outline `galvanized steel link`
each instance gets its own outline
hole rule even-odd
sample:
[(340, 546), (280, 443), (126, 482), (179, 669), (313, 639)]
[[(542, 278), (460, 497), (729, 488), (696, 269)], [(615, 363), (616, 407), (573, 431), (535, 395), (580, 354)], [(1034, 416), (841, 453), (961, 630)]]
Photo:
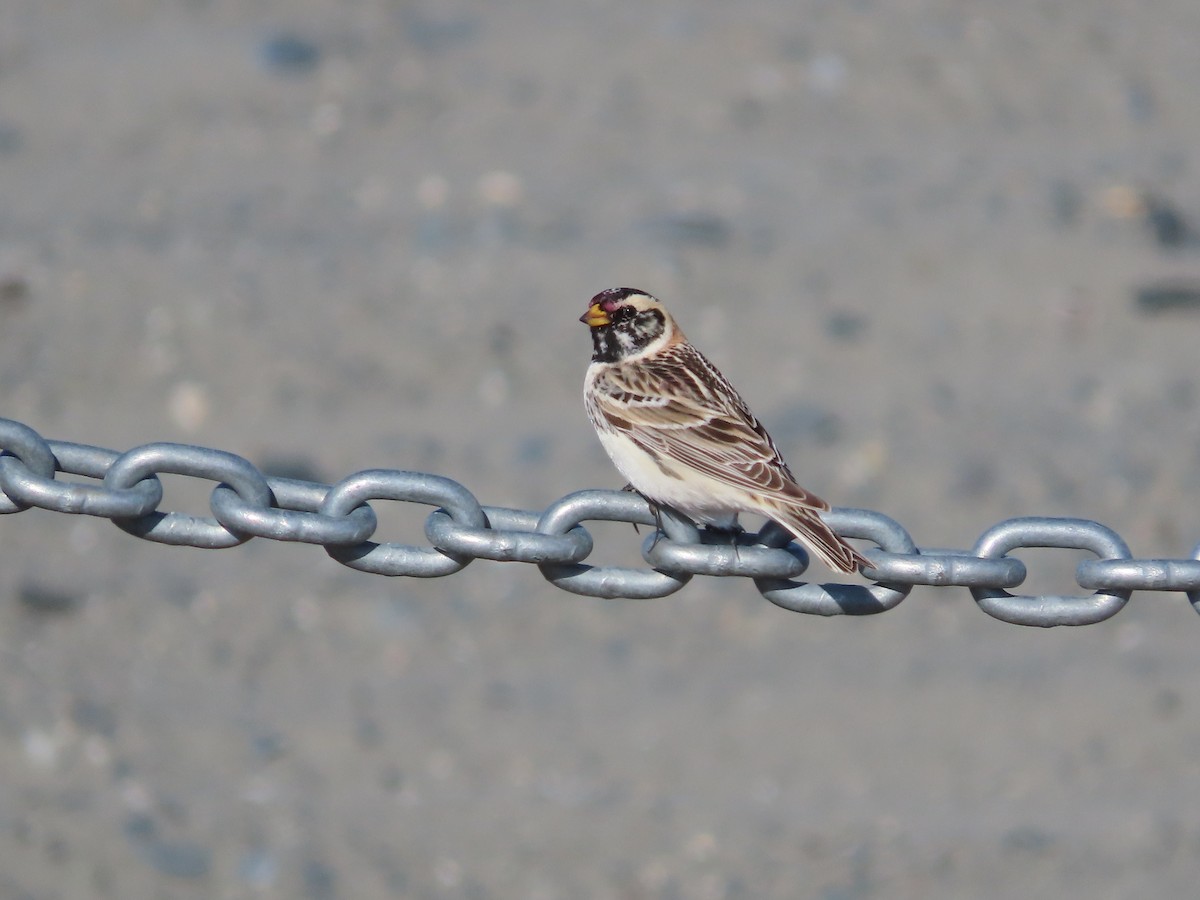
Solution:
[[(661, 597), (675, 592), (691, 579), (691, 574), (608, 566), (593, 566), (580, 563), (544, 564), (539, 567), (546, 579), (562, 589), (574, 593), (613, 599), (648, 599)], [(546, 534), (566, 534), (586, 520), (622, 521), (651, 526), (656, 524), (655, 515), (645, 499), (634, 493), (616, 491), (586, 490), (567, 495), (547, 508), (537, 523), (537, 531)], [(664, 529), (669, 536), (679, 520), (667, 509), (662, 516)]]
[[(162, 442), (140, 446), (117, 456), (102, 480), (109, 489), (128, 490), (145, 479), (160, 474), (174, 474), (206, 479), (226, 484), (252, 506), (269, 507), (271, 500), (271, 492), (264, 475), (247, 460), (228, 452), (172, 443)], [(117, 526), (136, 536), (160, 543), (217, 549), (235, 546), (250, 538), (251, 534), (231, 531), (214, 518), (181, 513), (153, 511), (133, 518), (113, 518)]]
[(590, 534), (580, 525), (563, 534), (543, 534), (535, 531), (539, 516), (536, 512), (498, 507), (482, 507), (487, 522), (483, 528), (458, 523), (445, 509), (436, 509), (426, 518), (425, 534), (435, 548), (444, 552), (499, 561), (569, 564), (579, 562), (592, 552), (593, 542)]
[[(6, 496), (0, 497), (0, 514), (16, 512), (28, 508), (37, 501), (33, 498), (25, 504), (16, 499), (21, 487), (19, 483), (23, 477), (28, 483), (36, 483), (36, 479), (48, 480), (53, 478), (56, 470), (56, 462), (49, 444), (30, 427), (15, 421), (0, 418), (0, 447), (4, 452), (0, 457), (0, 490)], [(17, 460), (15, 464), (7, 460)]]
[(271, 504), (256, 504), (245, 499), (227, 484), (219, 484), (212, 493), (210, 503), (216, 520), (232, 532), (282, 541), (290, 541), (325, 545), (346, 545), (361, 544), (373, 534), (377, 526), (377, 519), (373, 509), (364, 503), (342, 515), (325, 515), (319, 511), (331, 489), (329, 485), (280, 477), (267, 477), (272, 499)]
[(0, 489), (22, 507), (32, 506), (66, 513), (83, 514), (113, 519), (143, 517), (155, 509), (162, 499), (162, 485), (156, 477), (150, 476), (125, 489), (107, 488), (103, 486), (57, 480), (52, 477), (55, 471), (101, 479), (120, 455), (116, 452), (86, 445), (58, 442), (47, 442), (51, 455), (51, 476), (42, 476), (17, 457), (0, 456)]
[[(840, 615), (870, 615), (892, 609), (908, 595), (913, 585), (899, 582), (880, 582), (873, 585), (833, 583), (817, 584), (774, 578), (756, 578), (755, 584), (764, 597), (776, 605), (792, 611), (825, 616)], [(836, 508), (823, 515), (824, 519), (834, 530), (847, 537), (869, 539), (878, 544), (885, 554), (912, 554), (917, 552), (916, 546), (905, 529), (886, 515), (870, 510)], [(867, 551), (867, 557), (874, 561), (876, 555), (874, 551)], [(874, 568), (863, 574), (870, 578)]]
[[(353, 474), (339, 482), (330, 489), (318, 512), (327, 515), (343, 515), (374, 498), (412, 502), (443, 507), (455, 521), (468, 526), (484, 527), (486, 519), (482, 509), (472, 494), (462, 485), (448, 478), (424, 473), (379, 469), (372, 469)], [(325, 548), (331, 557), (345, 565), (365, 572), (391, 576), (438, 577), (458, 572), (473, 560), (472, 556), (399, 543), (380, 543), (364, 541), (350, 546), (331, 545)]]
[[(1117, 614), (1135, 590), (1182, 591), (1200, 613), (1200, 543), (1188, 559), (1134, 559), (1122, 537), (1102, 524), (1082, 519), (1039, 517), (1010, 518), (987, 529), (971, 550), (919, 549), (901, 524), (872, 510), (834, 509), (825, 515), (830, 525), (846, 537), (874, 542), (879, 548), (863, 551), (872, 564), (862, 572), (875, 584), (812, 584), (796, 580), (807, 570), (808, 554), (779, 526), (769, 521), (759, 532), (734, 535), (701, 530), (671, 509), (655, 509), (635, 492), (586, 489), (559, 499), (542, 512), (481, 505), (464, 485), (434, 474), (383, 469), (359, 471), (333, 485), (268, 476), (244, 458), (224, 451), (184, 444), (152, 443), (122, 453), (84, 444), (46, 440), (26, 424), (0, 418), (0, 514), (16, 513), (31, 507), (108, 518), (125, 531), (152, 541), (210, 549), (239, 545), (252, 537), (318, 544), (342, 564), (377, 574), (434, 577), (455, 573), (475, 559), (537, 564), (545, 578), (563, 590), (596, 597), (644, 599), (675, 593), (695, 575), (751, 578), (765, 598), (785, 609), (819, 615), (867, 615), (893, 609), (915, 585), (968, 587), (983, 612), (1010, 623), (1039, 626), (1091, 624)], [(1010, 595), (1027, 577), (1024, 562), (1008, 554), (1029, 547), (1085, 549), (1099, 557), (1078, 563), (1075, 581), (1092, 595)], [(653, 529), (640, 542), (647, 569), (588, 564), (594, 540), (582, 523), (593, 519), (633, 523)], [(372, 503), (382, 499), (433, 506), (423, 525), (429, 547), (372, 541), (378, 522)], [(160, 473), (215, 481), (210, 497), (211, 517), (159, 510), (163, 495)], [(55, 478), (58, 473), (92, 481)]]
[(737, 576), (757, 578), (770, 577), (784, 579), (799, 576), (807, 568), (809, 561), (806, 551), (798, 545), (790, 542), (792, 537), (771, 521), (755, 534), (743, 532), (733, 536), (719, 532), (698, 529), (690, 522), (678, 521), (679, 535), (676, 539), (657, 532), (643, 543), (643, 557), (657, 570), (686, 574), (701, 574), (720, 577)]
[[(1125, 542), (1112, 530), (1094, 521), (1072, 518), (1023, 517), (1006, 520), (992, 527), (981, 536), (975, 547), (976, 555), (986, 558), (1002, 557), (1014, 549), (1024, 547), (1044, 547), (1088, 550), (1105, 560), (1128, 560), (1131, 554)], [(1071, 595), (1013, 595), (1000, 588), (976, 586), (969, 589), (982, 610), (994, 617), (1013, 624), (1043, 626), (1092, 624), (1108, 618), (1120, 611), (1131, 596), (1130, 589), (1106, 586), (1089, 596)]]

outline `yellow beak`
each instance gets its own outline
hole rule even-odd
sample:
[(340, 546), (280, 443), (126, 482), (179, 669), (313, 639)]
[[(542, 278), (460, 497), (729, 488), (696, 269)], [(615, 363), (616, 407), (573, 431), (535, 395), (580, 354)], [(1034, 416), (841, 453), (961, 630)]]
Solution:
[(591, 327), (600, 327), (610, 325), (612, 320), (609, 315), (601, 308), (599, 304), (592, 304), (584, 315), (579, 320)]

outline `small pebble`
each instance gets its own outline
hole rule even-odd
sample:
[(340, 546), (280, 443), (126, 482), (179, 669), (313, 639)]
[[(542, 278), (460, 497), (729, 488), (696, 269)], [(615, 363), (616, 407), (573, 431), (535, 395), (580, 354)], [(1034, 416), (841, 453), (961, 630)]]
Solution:
[(282, 758), (286, 753), (286, 738), (280, 732), (268, 732), (253, 736), (251, 745), (256, 755), (261, 759), (267, 761), (272, 761)]
[(157, 831), (156, 824), (151, 816), (141, 813), (136, 813), (126, 818), (123, 829), (128, 839), (136, 841), (145, 841), (153, 839)]
[(115, 735), (117, 727), (117, 717), (115, 709), (111, 706), (85, 697), (76, 697), (72, 702), (70, 712), (71, 720), (81, 729), (111, 738)]
[(173, 389), (168, 401), (168, 410), (173, 423), (186, 432), (194, 432), (201, 428), (208, 418), (210, 411), (209, 395), (205, 386), (194, 382), (182, 382)]
[(17, 598), (26, 609), (43, 614), (60, 614), (74, 611), (82, 605), (83, 599), (80, 594), (50, 587), (34, 582), (28, 582), (18, 587)]
[(155, 870), (163, 874), (182, 879), (196, 880), (205, 878), (212, 869), (212, 854), (209, 849), (191, 842), (155, 842), (148, 843), (143, 849), (144, 858)]
[(1163, 249), (1173, 250), (1183, 246), (1200, 242), (1200, 236), (1177, 205), (1160, 195), (1138, 189), (1130, 185), (1120, 184), (1107, 188), (1100, 196), (1100, 207), (1110, 216), (1120, 219), (1142, 219), (1156, 244)]
[(286, 75), (301, 75), (311, 73), (320, 62), (320, 49), (314, 42), (292, 33), (281, 32), (265, 39), (259, 46), (259, 57), (264, 66), (270, 71)]
[(337, 896), (336, 885), (336, 872), (333, 867), (318, 860), (309, 860), (304, 865), (303, 874), (304, 897), (308, 900), (333, 900)]
[(1167, 249), (1175, 249), (1195, 240), (1196, 236), (1183, 213), (1169, 201), (1159, 196), (1145, 195), (1143, 199), (1145, 221), (1156, 243), (1161, 247)]
[(860, 339), (865, 332), (867, 325), (867, 320), (863, 316), (853, 313), (841, 312), (830, 315), (826, 322), (826, 330), (829, 336), (840, 341), (850, 342)]
[(1133, 187), (1127, 184), (1117, 184), (1109, 187), (1102, 191), (1099, 198), (1099, 204), (1106, 214), (1117, 219), (1126, 219), (1138, 217), (1144, 214), (1144, 204), (1141, 194)]
[(205, 878), (212, 869), (212, 854), (209, 849), (190, 841), (167, 841), (158, 839), (158, 827), (153, 817), (144, 813), (135, 813), (125, 819), (123, 830), (128, 840), (135, 845), (142, 859), (158, 872), (177, 878), (193, 880)]
[(527, 435), (519, 440), (516, 454), (518, 463), (525, 466), (544, 466), (550, 461), (553, 443), (551, 437), (544, 435)]
[(1178, 312), (1192, 312), (1200, 310), (1200, 281), (1179, 281), (1177, 282), (1164, 282), (1140, 287), (1135, 292), (1135, 308), (1141, 315), (1153, 315)]
[(266, 890), (274, 886), (278, 878), (279, 864), (275, 856), (268, 851), (251, 851), (243, 856), (238, 864), (237, 871), (239, 878), (253, 889)]
[(24, 138), (22, 132), (17, 126), (7, 122), (0, 122), (0, 156), (14, 155), (22, 149), (24, 144)]
[(441, 857), (434, 862), (434, 875), (439, 885), (446, 890), (452, 890), (459, 887), (462, 882), (462, 866), (455, 860), (448, 857)]
[(10, 275), (0, 276), (0, 308), (17, 306), (29, 298), (30, 291), (29, 282), (21, 275), (12, 274)]
[(23, 733), (22, 742), (26, 759), (31, 765), (39, 769), (48, 770), (53, 769), (57, 764), (62, 744), (61, 738), (54, 733), (38, 729), (30, 729)]
[(1156, 109), (1155, 99), (1150, 89), (1144, 82), (1131, 82), (1126, 87), (1126, 97), (1128, 113), (1134, 122), (1143, 123), (1150, 121), (1154, 116)]
[(519, 177), (510, 172), (498, 170), (486, 173), (478, 180), (478, 194), (484, 202), (490, 205), (500, 207), (510, 207), (515, 206), (521, 201), (523, 193), (523, 184)]
[(382, 746), (384, 742), (384, 730), (378, 720), (368, 715), (362, 715), (356, 720), (355, 733), (359, 747), (366, 749)]

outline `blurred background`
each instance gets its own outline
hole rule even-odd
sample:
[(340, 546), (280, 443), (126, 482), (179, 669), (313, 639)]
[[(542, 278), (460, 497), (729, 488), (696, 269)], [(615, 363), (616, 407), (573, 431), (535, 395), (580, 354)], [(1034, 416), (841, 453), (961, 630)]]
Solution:
[[(283, 0), (6, 0), (0, 8), (0, 412), (51, 437), (122, 449), (159, 439), (230, 449), (272, 469), (328, 481), (371, 466), (418, 469), (460, 479), (483, 503), (540, 509), (572, 489), (621, 486), (586, 422), (579, 392), (591, 345), (578, 317), (597, 290), (626, 284), (656, 293), (755, 407), (805, 485), (838, 505), (877, 508), (903, 523), (921, 546), (966, 547), (1004, 516), (1042, 514), (1093, 517), (1119, 530), (1138, 556), (1187, 556), (1200, 536), (1196, 347), (1200, 332), (1200, 7), (1191, 2), (637, 2)], [(696, 579), (675, 596), (651, 602), (593, 601), (557, 591), (533, 567), (479, 562), (450, 579), (393, 581), (343, 569), (317, 549), (258, 541), (219, 553), (146, 545), (100, 520), (29, 511), (0, 520), (0, 896), (7, 898), (822, 898), (1189, 896), (1200, 878), (1200, 622), (1180, 595), (1139, 594), (1115, 620), (1076, 630), (1019, 629), (981, 615), (965, 590), (916, 589), (897, 610), (876, 618), (821, 620), (776, 609), (743, 580)], [(1035, 587), (1071, 593), (1075, 555), (1034, 550)], [(381, 507), (381, 539), (417, 540), (427, 509)], [(637, 534), (598, 526), (596, 561), (636, 559)], [(203, 513), (206, 492), (167, 478), (167, 507)]]

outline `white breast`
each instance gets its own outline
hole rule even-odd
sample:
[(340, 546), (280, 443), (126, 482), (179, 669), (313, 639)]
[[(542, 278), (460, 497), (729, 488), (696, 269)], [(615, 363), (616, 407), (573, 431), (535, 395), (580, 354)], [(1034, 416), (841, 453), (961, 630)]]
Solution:
[(598, 429), (597, 433), (605, 450), (620, 473), (637, 491), (654, 502), (676, 508), (699, 523), (727, 529), (736, 524), (737, 512), (751, 510), (752, 504), (746, 492), (732, 487), (670, 460), (656, 461), (652, 456), (623, 435), (609, 430)]

